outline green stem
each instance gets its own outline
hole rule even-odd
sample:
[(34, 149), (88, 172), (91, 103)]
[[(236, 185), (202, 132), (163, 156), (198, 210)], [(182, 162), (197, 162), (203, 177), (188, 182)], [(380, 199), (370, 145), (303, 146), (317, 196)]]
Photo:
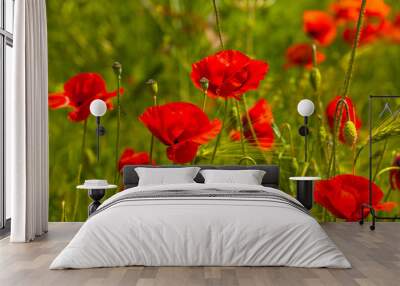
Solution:
[(84, 155), (86, 142), (87, 126), (87, 118), (84, 122), (83, 127), (82, 137), (81, 146), (80, 162), (78, 170), (77, 181), (77, 185), (81, 184), (81, 179), (83, 168), (84, 163), (84, 159), (85, 153)]
[(242, 96), (242, 100), (245, 111), (246, 117), (248, 124), (250, 130), (255, 143), (258, 148), (258, 149), (264, 158), (264, 159), (266, 162), (268, 161), (266, 156), (261, 148), (261, 146), (257, 137), (257, 135), (254, 129), (251, 119), (247, 104), (246, 96), (244, 93)]
[(212, 0), (214, 9), (215, 16), (217, 28), (219, 38), (220, 42), (220, 44), (223, 51), (224, 49), (224, 45), (222, 37), (222, 31), (221, 27), (220, 22), (219, 12), (216, 4), (216, 0)]
[(383, 202), (387, 202), (390, 197), (390, 196), (392, 192), (392, 188), (389, 189), (389, 190), (385, 195), (383, 199)]
[(242, 157), (239, 161), (238, 163), (240, 166), (242, 162), (245, 161), (249, 161), (253, 163), (255, 165), (257, 165), (257, 163), (252, 157), (248, 156), (246, 156)]
[(120, 134), (120, 126), (121, 116), (120, 97), (121, 74), (117, 75), (117, 127), (116, 134), (115, 153), (115, 167), (114, 184), (117, 184), (117, 182), (119, 175), (118, 164), (119, 158), (119, 154)]
[[(357, 22), (356, 34), (354, 40), (348, 65), (343, 85), (342, 92), (341, 96), (344, 101), (348, 93), (353, 73), (353, 68), (355, 60), (357, 49), (359, 43), (361, 31), (362, 24), (366, 6), (366, 0), (362, 0), (361, 6)], [(334, 162), (333, 167), (335, 171), (336, 169), (335, 163), (336, 159), (336, 144), (338, 132), (342, 117), (343, 113), (343, 108), (341, 105), (338, 118), (336, 113), (335, 113), (333, 141), (333, 145), (331, 157), (330, 162)], [(328, 172), (329, 176), (331, 171), (329, 167)]]
[(304, 163), (303, 168), (300, 174), (300, 176), (306, 176), (309, 166), (309, 162), (305, 162), (305, 165)]
[(203, 99), (203, 103), (202, 108), (203, 112), (205, 112), (207, 100), (207, 90), (204, 91)]
[(323, 218), (323, 222), (327, 222), (328, 214), (327, 215), (327, 210), (324, 206), (323, 208), (323, 213), (322, 214)]
[[(86, 119), (83, 124), (82, 142), (81, 145), (81, 154), (80, 163), (78, 169), (77, 181), (77, 185), (80, 185), (82, 181), (82, 175), (84, 163), (85, 151), (86, 142), (87, 126), (87, 119)], [(73, 221), (77, 220), (76, 219), (77, 212), (80, 198), (80, 192), (75, 192), (75, 200), (73, 214)]]
[(224, 111), (222, 124), (221, 129), (217, 136), (215, 144), (212, 155), (210, 163), (213, 163), (215, 158), (216, 153), (219, 146), (220, 141), (222, 132), (223, 132), (228, 111), (228, 99), (225, 99), (224, 107)]
[[(207, 89), (203, 89), (203, 99), (202, 110), (204, 113), (206, 108), (207, 94)], [(198, 151), (197, 151), (196, 155), (191, 162), (192, 165), (194, 165), (198, 162), (198, 158), (197, 156), (200, 150), (201, 150), (201, 146), (200, 146)], [(153, 136), (152, 139), (153, 141)]]
[[(345, 107), (347, 120), (349, 120), (350, 119), (349, 110), (348, 104), (344, 98), (341, 98), (336, 105), (335, 111), (334, 126), (333, 125), (334, 133), (332, 151), (328, 166), (328, 179), (331, 175), (332, 170), (333, 171), (333, 175), (335, 175), (336, 169), (336, 151), (338, 132), (342, 124), (343, 108), (343, 104)], [(340, 116), (338, 121), (336, 117), (339, 112), (340, 109)]]
[(317, 67), (317, 49), (316, 44), (312, 44), (312, 63), (313, 67)]
[(353, 74), (353, 66), (355, 61), (357, 49), (359, 44), (361, 32), (361, 28), (363, 24), (364, 15), (366, 7), (366, 4), (367, 0), (362, 0), (357, 23), (356, 33), (352, 48), (348, 66), (343, 86), (342, 94), (342, 98), (347, 96)]
[[(149, 156), (150, 160), (150, 163), (152, 163), (153, 158), (154, 142), (154, 136), (152, 133), (151, 137), (150, 148)], [(157, 97), (156, 93), (154, 93), (153, 98), (153, 102), (154, 106), (157, 106)]]
[(354, 175), (356, 174), (356, 170), (355, 166), (357, 165), (354, 164), (355, 160), (354, 161), (356, 154), (356, 147), (354, 143), (352, 146), (352, 163), (353, 161), (352, 168), (352, 174)]
[(400, 167), (394, 166), (390, 166), (392, 167), (387, 167), (383, 169), (378, 172), (377, 177), (381, 176), (383, 173), (388, 172), (393, 170), (397, 170), (400, 171)]
[(255, 16), (255, 9), (253, 8), (255, 5), (255, 3), (253, 7), (250, 4), (250, 0), (247, 0), (246, 2), (247, 18), (247, 26), (248, 30), (246, 34), (247, 35), (246, 40), (246, 49), (247, 53), (251, 55), (253, 52), (253, 37), (251, 32), (253, 27), (253, 21), (256, 21)]
[(240, 140), (242, 152), (243, 157), (245, 157), (247, 156), (244, 141), (243, 123), (241, 119), (240, 112), (240, 108), (238, 100), (235, 100), (236, 112), (237, 119), (239, 127), (240, 133)]
[[(316, 100), (317, 104), (317, 117), (320, 123), (320, 126), (324, 126), (325, 122), (324, 121), (323, 109), (324, 111), (323, 104), (321, 98), (321, 93), (318, 86), (317, 84), (314, 90), (314, 96)], [(318, 136), (317, 137), (318, 143), (320, 150), (321, 159), (324, 163), (325, 162), (327, 161), (328, 153), (326, 146), (327, 147), (323, 139), (321, 132), (318, 132)], [(313, 52), (312, 57), (313, 67), (317, 69), (317, 48), (315, 44), (312, 45)]]
[(295, 150), (293, 143), (291, 131), (291, 127), (290, 124), (286, 123), (283, 123), (280, 128), (282, 130), (281, 133), (282, 142), (284, 139), (285, 130), (287, 130), (288, 135), (288, 139), (290, 147), (290, 149), (292, 157), (296, 157)]
[(387, 148), (388, 139), (387, 138), (384, 142), (384, 145), (382, 153), (381, 152), (380, 157), (376, 165), (375, 172), (372, 180), (374, 183), (377, 176), (379, 170), (385, 153)]
[(149, 156), (150, 162), (152, 162), (154, 145), (154, 135), (151, 136), (150, 147)]
[(63, 199), (61, 204), (62, 210), (61, 221), (64, 222), (66, 221), (65, 212), (65, 202)]
[(353, 165), (356, 166), (358, 159), (364, 147), (359, 147), (357, 150), (353, 160)]

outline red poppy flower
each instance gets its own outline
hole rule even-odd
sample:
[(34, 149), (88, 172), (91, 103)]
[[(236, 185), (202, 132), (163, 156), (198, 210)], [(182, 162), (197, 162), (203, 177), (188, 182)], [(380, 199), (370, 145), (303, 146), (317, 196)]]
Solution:
[[(73, 109), (68, 116), (71, 121), (79, 122), (87, 119), (90, 113), (89, 107), (91, 102), (95, 99), (103, 99), (107, 104), (108, 108), (112, 108), (112, 104), (110, 100), (112, 97), (116, 96), (116, 92), (107, 92), (106, 88), (106, 84), (103, 78), (98, 73), (80, 73), (69, 79), (64, 85), (64, 92), (58, 93), (53, 93), (49, 95), (49, 104), (50, 108), (55, 109), (66, 107), (70, 107)], [(121, 94), (123, 91), (121, 88)]]
[[(361, 6), (361, 0), (339, 0), (331, 5), (331, 9), (334, 14), (336, 19), (340, 21), (355, 21), (358, 19), (359, 13)], [(377, 17), (381, 19), (385, 18), (389, 14), (390, 10), (390, 6), (389, 6), (382, 0), (368, 0), (366, 4), (365, 16), (366, 18), (373, 17)]]
[[(118, 164), (118, 170), (121, 171), (125, 165), (145, 165), (150, 164), (150, 158), (148, 153), (146, 152), (135, 152), (134, 149), (130, 148), (126, 148), (121, 155)], [(154, 164), (154, 162), (151, 163)]]
[(230, 131), (229, 136), (232, 142), (233, 141), (240, 141), (241, 135), (239, 130), (235, 129), (234, 129)]
[[(334, 216), (351, 221), (356, 221), (361, 219), (361, 204), (369, 202), (369, 180), (363, 177), (349, 174), (342, 174), (327, 180), (318, 181), (315, 185), (314, 198), (316, 202), (324, 207), (331, 212)], [(390, 202), (381, 202), (384, 195), (380, 188), (376, 184), (372, 183), (372, 205), (376, 210), (390, 212), (396, 205), (396, 203)], [(364, 217), (369, 214), (369, 209), (364, 209)]]
[(151, 133), (163, 143), (168, 146), (167, 151), (167, 155), (170, 160), (176, 163), (186, 163), (192, 161), (196, 155), (199, 146), (206, 143), (217, 135), (221, 129), (221, 122), (217, 119), (210, 121), (205, 113), (194, 104), (183, 102), (176, 102), (163, 105), (150, 107), (145, 110), (145, 111), (139, 118), (142, 123), (149, 129)]
[[(303, 44), (296, 44), (289, 47), (286, 52), (286, 62), (284, 66), (286, 68), (288, 68), (294, 66), (303, 66), (307, 68), (311, 68), (312, 66), (312, 61), (313, 53), (311, 45), (305, 43)], [(322, 63), (325, 59), (325, 55), (317, 50), (317, 63)]]
[[(377, 24), (367, 23), (361, 28), (360, 38), (359, 41), (359, 45), (364, 45), (372, 42), (380, 38), (385, 28), (385, 21), (383, 21)], [(351, 45), (353, 44), (356, 33), (356, 29), (348, 27), (344, 29), (343, 33), (343, 37), (344, 41)]]
[[(361, 30), (360, 39), (360, 45), (371, 43), (380, 37), (386, 26), (386, 22), (385, 17), (390, 13), (390, 7), (385, 4), (383, 0), (369, 0), (366, 4), (365, 17), (364, 24)], [(352, 45), (353, 43), (356, 32), (355, 22), (357, 21), (361, 5), (361, 1), (357, 0), (342, 0), (332, 4), (332, 9), (336, 16), (339, 22), (346, 23), (348, 24), (343, 33), (343, 37), (344, 41)]]
[[(389, 178), (390, 184), (392, 189), (395, 190), (395, 189), (400, 190), (400, 170), (393, 169), (395, 170), (391, 170), (389, 174)], [(400, 153), (398, 153), (395, 157), (393, 162), (392, 165), (394, 167), (399, 167), (400, 169)]]
[(233, 50), (224, 50), (200, 60), (192, 65), (191, 79), (197, 88), (201, 89), (200, 79), (205, 78), (209, 80), (208, 91), (208, 95), (212, 97), (233, 98), (239, 99), (242, 94), (248, 91), (257, 89), (261, 80), (263, 80), (268, 71), (268, 65), (266, 62), (258, 60), (253, 60), (241, 52)]
[[(273, 121), (273, 116), (271, 108), (267, 101), (264, 99), (260, 99), (253, 107), (249, 109), (249, 114), (252, 125), (253, 128), (257, 137), (258, 142), (261, 149), (266, 150), (271, 148), (274, 142), (274, 132), (272, 126)], [(253, 136), (246, 116), (243, 116), (242, 119), (244, 130), (244, 136), (248, 141), (254, 145), (257, 144)], [(240, 131), (234, 130), (230, 132), (230, 137), (232, 141), (240, 141)]]
[(391, 26), (392, 27), (391, 36), (391, 40), (395, 42), (396, 43), (400, 43), (400, 12), (395, 18)]
[[(340, 96), (336, 96), (328, 105), (326, 109), (326, 115), (328, 123), (332, 131), (333, 131), (335, 120), (335, 116), (336, 106), (341, 98)], [(357, 116), (355, 107), (352, 101), (348, 96), (345, 100), (348, 106), (349, 114), (349, 120), (353, 122), (354, 123), (357, 130), (358, 131), (361, 127), (361, 121)], [(345, 143), (344, 132), (344, 126), (346, 122), (348, 120), (345, 107), (343, 107), (343, 111), (341, 121), (340, 119), (340, 124), (339, 139), (342, 143)]]
[(393, 22), (385, 21), (384, 26), (384, 27), (382, 30), (382, 35), (386, 38), (395, 43), (400, 43), (400, 12), (395, 18)]
[(312, 38), (318, 42), (321, 46), (326, 46), (332, 43), (336, 36), (336, 25), (333, 17), (325, 12), (321, 11), (305, 11), (303, 15), (303, 28), (305, 32)]

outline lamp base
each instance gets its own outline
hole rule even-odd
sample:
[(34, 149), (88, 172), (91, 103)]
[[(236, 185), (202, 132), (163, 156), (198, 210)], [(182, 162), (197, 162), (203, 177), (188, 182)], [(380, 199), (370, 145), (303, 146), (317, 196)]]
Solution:
[(88, 213), (89, 217), (93, 212), (95, 212), (97, 209), (101, 204), (100, 200), (104, 197), (105, 193), (105, 189), (90, 189), (91, 190), (88, 190), (89, 197), (94, 201), (89, 205), (88, 209)]

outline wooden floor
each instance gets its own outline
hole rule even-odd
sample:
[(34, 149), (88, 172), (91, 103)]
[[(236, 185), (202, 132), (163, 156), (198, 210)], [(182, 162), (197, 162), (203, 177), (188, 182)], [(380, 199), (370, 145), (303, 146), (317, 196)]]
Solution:
[(26, 244), (10, 244), (7, 237), (0, 241), (0, 286), (35, 285), (69, 286), (82, 285), (133, 285), (142, 286), (165, 285), (169, 286), (190, 285), (222, 285), (231, 286), (240, 285), (247, 286), (278, 285), (347, 285), (380, 285), (385, 286), (400, 285), (400, 223), (379, 223), (375, 232), (370, 232), (367, 225), (361, 226), (355, 223), (333, 223), (322, 225), (350, 261), (354, 268), (348, 270), (330, 269), (311, 269), (280, 267), (134, 267), (79, 270), (48, 270), (48, 266), (54, 258), (74, 235), (81, 225), (80, 223), (51, 223), (48, 234), (32, 243)]

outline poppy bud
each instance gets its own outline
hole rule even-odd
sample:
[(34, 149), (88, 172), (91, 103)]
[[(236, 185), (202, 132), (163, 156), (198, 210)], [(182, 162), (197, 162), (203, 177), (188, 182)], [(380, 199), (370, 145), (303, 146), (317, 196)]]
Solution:
[(309, 77), (310, 83), (314, 90), (314, 91), (318, 91), (321, 83), (321, 75), (319, 69), (315, 67), (313, 67), (310, 72)]
[(118, 62), (114, 62), (112, 66), (114, 73), (118, 76), (120, 76), (122, 73), (122, 65)]
[(345, 141), (345, 143), (352, 146), (356, 143), (357, 139), (357, 132), (355, 124), (351, 121), (350, 120), (346, 122), (343, 129), (343, 134)]
[(155, 96), (158, 92), (158, 86), (157, 81), (156, 81), (153, 79), (149, 79), (146, 83), (151, 86), (152, 91)]
[(207, 78), (203, 77), (202, 77), (199, 82), (200, 82), (201, 87), (204, 92), (208, 90), (209, 84), (209, 80)]

